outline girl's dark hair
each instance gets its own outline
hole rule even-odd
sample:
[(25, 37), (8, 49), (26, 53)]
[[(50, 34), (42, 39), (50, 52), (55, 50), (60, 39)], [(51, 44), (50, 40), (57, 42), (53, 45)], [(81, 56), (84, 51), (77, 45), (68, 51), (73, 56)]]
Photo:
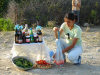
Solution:
[(65, 14), (65, 17), (63, 17), (73, 21), (74, 19), (75, 21), (75, 17), (74, 13), (69, 13)]

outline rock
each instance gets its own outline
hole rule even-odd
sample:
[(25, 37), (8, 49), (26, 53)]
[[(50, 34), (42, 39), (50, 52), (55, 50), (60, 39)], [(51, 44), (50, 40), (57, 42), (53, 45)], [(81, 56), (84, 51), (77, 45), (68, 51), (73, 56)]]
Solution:
[(10, 67), (6, 67), (6, 70), (12, 69)]
[(8, 39), (7, 38), (4, 42), (4, 43), (8, 43)]
[(97, 51), (100, 52), (100, 49)]
[(4, 43), (7, 43), (7, 41), (4, 41)]
[(84, 25), (82, 26), (86, 27), (90, 26), (89, 23), (84, 23)]

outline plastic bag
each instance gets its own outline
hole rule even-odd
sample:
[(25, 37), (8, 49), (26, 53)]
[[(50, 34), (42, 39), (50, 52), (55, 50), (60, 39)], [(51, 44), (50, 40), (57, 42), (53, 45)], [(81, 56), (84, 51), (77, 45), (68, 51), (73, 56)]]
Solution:
[(58, 30), (58, 39), (56, 52), (54, 64), (55, 62), (57, 65), (61, 65), (64, 64), (64, 59), (61, 46), (60, 39), (60, 32)]

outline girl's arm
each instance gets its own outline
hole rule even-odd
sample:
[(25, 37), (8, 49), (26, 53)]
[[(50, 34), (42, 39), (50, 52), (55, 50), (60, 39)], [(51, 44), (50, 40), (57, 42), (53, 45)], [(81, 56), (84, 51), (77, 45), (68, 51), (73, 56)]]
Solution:
[(64, 30), (60, 28), (59, 30), (60, 32), (60, 37), (62, 35), (63, 31)]
[(80, 9), (81, 5), (81, 0), (78, 0), (78, 3), (77, 5)]
[(54, 27), (53, 30), (55, 34), (55, 38), (58, 39), (58, 29), (60, 32), (60, 37), (63, 32), (63, 29), (60, 29), (56, 27)]
[(74, 47), (76, 44), (78, 40), (78, 38), (74, 38), (72, 44), (63, 50), (62, 49), (62, 53), (63, 53), (67, 52), (73, 48), (74, 48)]

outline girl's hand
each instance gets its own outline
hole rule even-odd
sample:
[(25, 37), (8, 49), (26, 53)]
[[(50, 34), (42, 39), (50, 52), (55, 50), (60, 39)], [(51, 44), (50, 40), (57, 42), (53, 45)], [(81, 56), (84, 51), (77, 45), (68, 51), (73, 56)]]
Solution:
[(53, 30), (55, 34), (55, 38), (58, 39), (58, 33), (57, 33), (59, 29), (60, 28), (54, 27)]
[(66, 51), (65, 48), (64, 50), (62, 50), (63, 55)]
[(55, 32), (57, 32), (59, 29), (60, 28), (54, 27), (53, 30)]
[(62, 50), (63, 55), (65, 52), (65, 50)]
[(53, 56), (54, 59), (56, 55), (56, 52)]

